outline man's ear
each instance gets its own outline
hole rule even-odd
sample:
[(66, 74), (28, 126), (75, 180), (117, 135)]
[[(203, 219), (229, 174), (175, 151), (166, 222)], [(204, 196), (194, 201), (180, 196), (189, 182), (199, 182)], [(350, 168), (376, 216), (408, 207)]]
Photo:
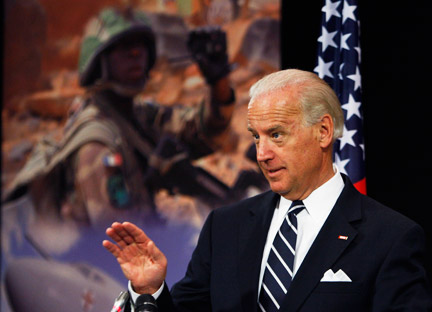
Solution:
[(329, 147), (332, 143), (333, 139), (334, 126), (333, 119), (329, 114), (326, 114), (321, 117), (321, 119), (318, 123), (319, 129), (319, 141), (321, 148), (325, 148)]

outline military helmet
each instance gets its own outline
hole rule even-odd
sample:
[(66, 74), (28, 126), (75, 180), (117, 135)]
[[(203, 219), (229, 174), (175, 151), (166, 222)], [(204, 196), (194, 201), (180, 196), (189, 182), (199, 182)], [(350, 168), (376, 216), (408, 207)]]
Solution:
[(100, 58), (101, 54), (118, 41), (129, 36), (138, 35), (142, 37), (142, 40), (146, 42), (149, 54), (149, 60), (148, 71), (152, 68), (156, 59), (156, 55), (155, 36), (151, 27), (149, 19), (144, 13), (130, 8), (126, 9), (122, 12), (114, 8), (107, 8), (102, 10), (98, 16), (91, 19), (86, 26), (81, 47), (78, 66), (81, 86), (90, 86), (99, 78), (101, 78), (102, 72)]

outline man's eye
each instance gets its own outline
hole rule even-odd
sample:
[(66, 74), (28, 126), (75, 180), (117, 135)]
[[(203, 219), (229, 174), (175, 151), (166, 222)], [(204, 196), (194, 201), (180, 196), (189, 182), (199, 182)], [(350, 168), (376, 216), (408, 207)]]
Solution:
[(278, 133), (274, 133), (273, 132), (272, 137), (276, 139), (280, 137), (280, 134)]

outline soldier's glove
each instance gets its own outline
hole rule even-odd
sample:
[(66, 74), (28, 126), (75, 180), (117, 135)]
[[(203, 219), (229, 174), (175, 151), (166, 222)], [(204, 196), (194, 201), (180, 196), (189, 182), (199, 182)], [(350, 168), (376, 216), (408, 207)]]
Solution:
[(204, 76), (208, 84), (212, 85), (222, 78), (228, 75), (231, 69), (228, 60), (226, 38), (226, 33), (219, 28), (221, 27), (209, 26), (201, 27), (192, 30), (189, 34), (187, 44), (193, 58), (198, 64), (202, 73)]

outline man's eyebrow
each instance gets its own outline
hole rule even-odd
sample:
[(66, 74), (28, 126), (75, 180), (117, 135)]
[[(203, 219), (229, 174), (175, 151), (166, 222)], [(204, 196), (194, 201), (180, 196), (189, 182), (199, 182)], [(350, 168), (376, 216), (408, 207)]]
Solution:
[[(279, 131), (284, 129), (285, 128), (281, 125), (277, 124), (278, 125), (275, 125), (265, 130), (265, 132), (270, 133), (275, 131)], [(255, 132), (255, 130), (253, 128), (249, 127), (247, 127), (247, 130), (250, 132)]]
[(273, 126), (268, 129), (267, 128), (267, 132), (271, 132), (278, 131), (283, 129), (285, 128), (281, 125), (277, 125)]

